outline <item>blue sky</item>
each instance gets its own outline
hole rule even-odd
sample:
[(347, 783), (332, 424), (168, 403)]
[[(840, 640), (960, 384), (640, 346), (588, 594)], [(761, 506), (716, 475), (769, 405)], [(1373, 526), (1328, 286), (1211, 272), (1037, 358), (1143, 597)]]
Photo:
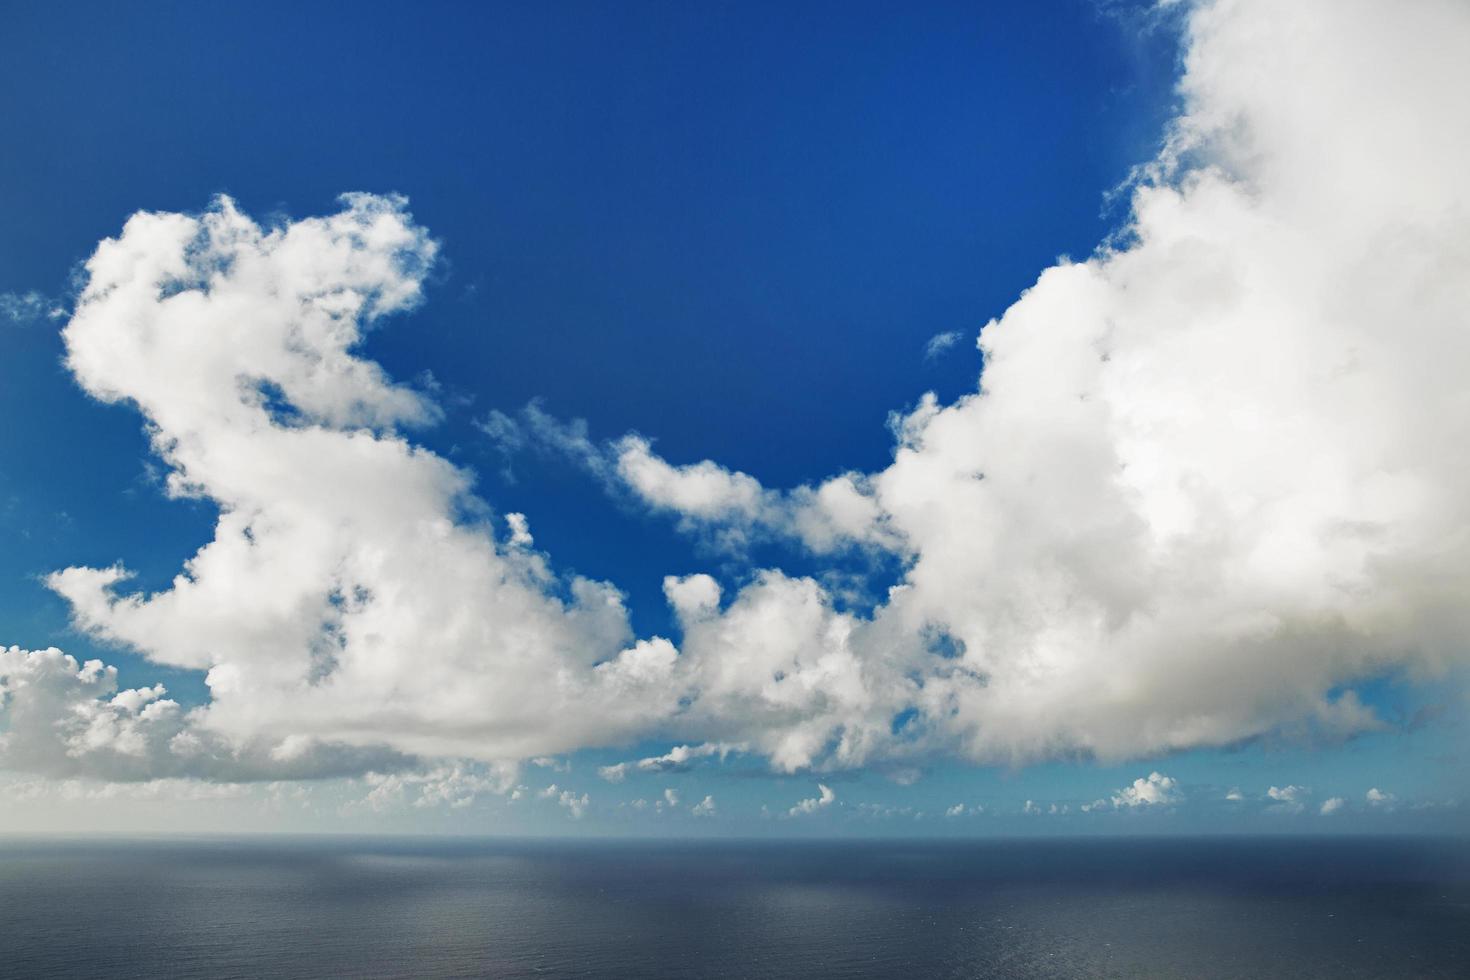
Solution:
[[(769, 568), (819, 581), (827, 607), (865, 620), (948, 538), (984, 537), (987, 525), (954, 518), (931, 548), (860, 541), (831, 550), (790, 532), (797, 498), (766, 497), (756, 518), (685, 506), (626, 476), (627, 434), (641, 435), (675, 482), (704, 459), (715, 482), (745, 475), (765, 494), (889, 468), (896, 448), (889, 414), (968, 404), (983, 362), (974, 338), (995, 317), (1001, 355), (1064, 364), (1063, 354), (1027, 352), (1025, 325), (1085, 304), (1088, 294), (1038, 287), (1014, 317), (1006, 310), (1063, 256), (1083, 262), (1118, 230), (1169, 232), (1130, 212), (1133, 168), (1162, 160), (1171, 118), (1238, 96), (1246, 116), (1257, 104), (1211, 75), (1181, 90), (1182, 49), (1255, 77), (1280, 54), (1209, 47), (1212, 4), (1155, 16), (1134, 8), (1062, 2), (1007, 5), (756, 4), (356, 5), (350, 18), (324, 4), (154, 5), (146, 15), (109, 4), (26, 5), (10, 10), (0, 40), (0, 292), (11, 298), (0, 342), (0, 643), (116, 664), (122, 689), (163, 683), (184, 710), (209, 703), (206, 669), (113, 625), (74, 626), (79, 599), (45, 580), (58, 569), (127, 566), (136, 576), (124, 591), (163, 592), (221, 521), (221, 495), (168, 496), (163, 481), (171, 468), (135, 405), (100, 402), (98, 385), (67, 365), (63, 333), (90, 274), (82, 263), (136, 211), (199, 214), (221, 193), (265, 228), (339, 211), (343, 192), (404, 195), (411, 222), (438, 243), (418, 300), (367, 333), (357, 353), (438, 406), (437, 422), (396, 430), (477, 481), (463, 521), (510, 540), (505, 514), (524, 514), (565, 599), (573, 574), (611, 583), (624, 596), (627, 642), (684, 633), (664, 577), (710, 574), (727, 604)], [(1014, 710), (1027, 737), (942, 733), (938, 713), (897, 701), (890, 735), (934, 744), (837, 758), (825, 748), (783, 769), (779, 747), (748, 747), (680, 770), (611, 781), (597, 770), (687, 744), (752, 742), (725, 705), (701, 728), (661, 722), (614, 726), (503, 779), (484, 774), (495, 753), (424, 753), (416, 741), (384, 742), (419, 761), (320, 780), (203, 778), (221, 797), (138, 774), (120, 794), (136, 827), (158, 826), (157, 799), (191, 797), (179, 825), (217, 822), (247, 799), (283, 828), (612, 833), (940, 833), (1440, 829), (1457, 824), (1465, 791), (1464, 656), (1450, 636), (1458, 620), (1414, 591), (1386, 613), (1365, 601), (1301, 599), (1331, 577), (1295, 553), (1261, 559), (1283, 584), (1271, 655), (1324, 662), (1212, 707), (1183, 708), (1159, 722), (1167, 737), (1126, 739), (1113, 715), (1077, 737), (1054, 719), (1064, 700)], [(82, 779), (70, 803), (40, 783), (9, 823), (89, 821), (80, 798), (113, 792), (100, 774), (15, 765), (18, 780)], [(1127, 340), (1128, 311), (1114, 304), (1120, 360), (1137, 344), (1139, 373), (1095, 389), (1128, 419), (1149, 409), (1159, 344)], [(1219, 357), (1205, 341), (1174, 367), (1230, 404), (1252, 406), (1239, 351)], [(1292, 503), (1292, 521), (1338, 526), (1358, 511), (1301, 511), (1373, 484), (1357, 456), (1323, 453), (1335, 483)], [(1284, 195), (1304, 151), (1284, 137), (1255, 149), (1283, 166), (1254, 173), (1222, 143), (1185, 147)], [(1222, 679), (1259, 661), (1226, 643), (1209, 663), (1154, 666), (1126, 682), (1173, 698), (1159, 672)], [(974, 655), (1001, 613), (948, 606), (923, 631)], [(1374, 556), (1404, 581), (1468, 571), (1454, 551), (1444, 572), (1407, 545)], [(1190, 268), (1159, 267), (1149, 287), (1183, 303), (1215, 294)], [(412, 805), (455, 764), (484, 784), (447, 791), (460, 806)], [(1020, 581), (1056, 542), (972, 571)], [(1454, 514), (1406, 515), (1374, 502), (1384, 526), (1454, 527)], [(1343, 234), (1311, 216), (1264, 215), (1326, 241)], [(1421, 405), (1395, 388), (1376, 417), (1405, 420)], [(1431, 361), (1453, 350), (1434, 334), (1402, 341)], [(1460, 476), (1427, 465), (1414, 478), (1453, 494)], [(1229, 499), (1268, 490), (1227, 472), (1218, 488)], [(1166, 773), (1158, 800), (1128, 798), (1128, 787)], [(1240, 469), (1266, 464), (1211, 428)], [(1329, 359), (1319, 329), (1287, 353)], [(1306, 396), (1295, 417), (1333, 416), (1335, 403)], [(1303, 699), (1284, 708), (1262, 693), (1300, 682)], [(1188, 163), (1143, 186), (1186, 187)], [(679, 795), (662, 824), (650, 822), (666, 788)], [(1329, 123), (1352, 112), (1304, 98)], [(1300, 70), (1302, 91), (1322, 83), (1315, 63)], [(718, 802), (713, 820), (689, 812), (706, 796)], [(1034, 516), (1016, 509), (996, 526), (1019, 528)], [(891, 531), (908, 518), (902, 501), (883, 520)], [(1066, 501), (1046, 521), (1073, 527)], [(1382, 627), (1400, 613), (1425, 627)], [(1152, 526), (1173, 528), (1163, 502)]]

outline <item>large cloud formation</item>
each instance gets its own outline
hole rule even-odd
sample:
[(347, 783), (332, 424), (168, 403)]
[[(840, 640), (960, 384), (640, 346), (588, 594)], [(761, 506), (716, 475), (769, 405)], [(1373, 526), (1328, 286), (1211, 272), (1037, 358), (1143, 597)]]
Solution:
[[(417, 304), (437, 247), (397, 199), (350, 195), (339, 214), (263, 229), (224, 200), (202, 215), (138, 214), (86, 264), (87, 283), (65, 332), (69, 366), (88, 393), (141, 410), (176, 494), (207, 497), (221, 508), (216, 532), (166, 591), (126, 595), (124, 569), (67, 568), (49, 579), (86, 630), (161, 663), (207, 671), (210, 703), (186, 713), (151, 689), (114, 693), (95, 667), (11, 649), (0, 662), (0, 693), (11, 715), (4, 764), (60, 769), (109, 744), (181, 775), (187, 755), (278, 766), (347, 754), (511, 760), (652, 734), (748, 746), (782, 770), (850, 766), (944, 750), (980, 762), (1021, 762), (1059, 754), (1116, 758), (1230, 742), (1302, 722), (1349, 733), (1378, 723), (1346, 688), (1386, 669), (1432, 673), (1464, 661), (1470, 559), (1470, 402), (1461, 375), (1470, 358), (1470, 118), (1458, 105), (1470, 84), (1470, 9), (1449, 0), (1400, 3), (1221, 0), (1188, 10), (1182, 111), (1158, 160), (1141, 172), (1126, 233), (1085, 262), (1057, 264), (979, 338), (986, 365), (978, 391), (947, 406), (928, 396), (901, 420), (892, 466), (781, 492), (710, 461), (675, 466), (639, 436), (575, 450), (629, 494), (724, 543), (780, 535), (818, 555), (863, 547), (897, 555), (903, 576), (874, 609), (851, 610), (818, 581), (759, 569), (732, 596), (704, 574), (665, 582), (683, 635), (633, 641), (620, 595), (610, 584), (558, 577), (517, 514), (499, 532), (462, 471), (403, 435), (437, 417), (434, 405), (355, 352), (364, 330)], [(34, 744), (45, 697), (72, 718), (60, 753)]]
[(411, 220), (400, 199), (352, 195), (337, 215), (263, 230), (225, 199), (201, 216), (138, 214), (87, 261), (87, 283), (64, 334), (69, 366), (86, 390), (102, 400), (132, 402), (147, 418), (155, 450), (168, 463), (170, 493), (206, 497), (221, 508), (216, 533), (167, 589), (150, 595), (118, 593), (129, 574), (121, 568), (69, 568), (50, 576), (50, 585), (72, 603), (78, 624), (100, 637), (136, 649), (155, 662), (206, 671), (211, 702), (191, 716), (191, 726), (241, 745), (264, 741), (282, 762), (323, 745), (387, 746), (410, 755), (506, 759), (565, 750), (634, 732), (649, 720), (642, 700), (620, 696), (643, 685), (644, 647), (619, 655), (630, 634), (619, 592), (604, 584), (552, 576), (518, 516), (500, 541), (469, 491), (469, 475), (403, 439), (398, 429), (434, 420), (434, 406), (352, 352), (366, 326), (415, 305), (437, 246)]
[[(1470, 82), (1470, 8), (1434, 0), (1395, 4), (1222, 0), (1189, 10), (1181, 113), (1159, 158), (1139, 175), (1129, 227), (1087, 262), (1057, 264), (979, 337), (986, 364), (979, 391), (948, 406), (928, 397), (901, 420), (894, 464), (878, 474), (844, 474), (817, 486), (779, 492), (710, 461), (674, 466), (634, 435), (603, 449), (624, 491), (718, 544), (786, 534), (818, 554), (846, 546), (891, 548), (907, 565), (901, 584), (863, 621), (835, 613), (819, 587), (765, 572), (722, 613), (704, 601), (683, 642), (686, 656), (717, 645), (729, 677), (784, 673), (786, 682), (763, 685), (763, 706), (795, 682), (827, 692), (800, 743), (766, 749), (793, 763), (837, 737), (836, 762), (894, 746), (873, 706), (918, 708), (905, 732), (985, 761), (1024, 761), (1056, 753), (1120, 757), (1239, 740), (1291, 723), (1348, 732), (1377, 724), (1345, 686), (1375, 673), (1404, 668), (1424, 675), (1464, 661), (1470, 561), (1470, 409), (1462, 373), (1470, 358), (1470, 118), (1458, 105)], [(794, 659), (758, 623), (793, 639)], [(833, 673), (816, 682), (818, 661)]]

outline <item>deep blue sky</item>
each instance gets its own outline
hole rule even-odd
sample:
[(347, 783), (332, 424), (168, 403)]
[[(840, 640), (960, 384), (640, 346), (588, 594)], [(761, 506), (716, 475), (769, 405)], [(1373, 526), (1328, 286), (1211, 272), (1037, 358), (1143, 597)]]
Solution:
[[(367, 352), (401, 380), (429, 370), (443, 387), (448, 420), (420, 438), (479, 474), (481, 490), (498, 511), (522, 510), (558, 567), (612, 580), (628, 592), (639, 633), (667, 629), (661, 577), (710, 565), (663, 520), (627, 512), (569, 464), (518, 458), (514, 484), (473, 420), (541, 398), (555, 415), (591, 419), (594, 437), (643, 430), (674, 463), (712, 457), (777, 487), (886, 464), (892, 444), (883, 420), (931, 388), (947, 400), (974, 387), (979, 361), (972, 338), (1061, 254), (1086, 255), (1120, 220), (1104, 196), (1154, 151), (1173, 102), (1175, 40), (1166, 29), (1145, 33), (1081, 0), (1027, 4), (715, 4), (353, 4), (287, 3), (9, 4), (0, 31), (0, 292), (41, 291), (64, 302), (72, 270), (134, 210), (197, 210), (223, 191), (254, 215), (326, 213), (342, 191), (402, 192), (446, 256), (422, 310), (371, 336)], [(127, 561), (145, 586), (163, 584), (212, 532), (207, 505), (166, 500), (149, 477), (147, 444), (135, 411), (90, 402), (62, 370), (56, 324), (0, 325), (0, 550), (0, 642), (106, 656), (134, 684), (162, 677), (176, 694), (199, 697), (199, 680), (102, 650), (67, 628), (66, 608), (36, 578), (62, 566)], [(1044, 766), (1029, 785), (1084, 799), (1117, 787), (1122, 770), (1078, 773)], [(929, 337), (958, 329), (965, 339), (936, 361), (922, 356)], [(939, 795), (960, 795), (955, 781), (1010, 779), (955, 770), (936, 777)]]
[[(1087, 254), (1118, 216), (1103, 216), (1103, 194), (1153, 151), (1172, 96), (1173, 38), (1142, 39), (1080, 1), (1034, 5), (811, 5), (761, 4), (355, 5), (349, 18), (328, 4), (16, 5), (0, 40), (0, 117), (8, 149), (0, 158), (0, 291), (65, 293), (69, 271), (136, 209), (196, 210), (222, 191), (253, 213), (321, 214), (343, 190), (399, 191), (444, 247), (445, 263), (423, 311), (373, 337), (369, 351), (400, 379), (429, 369), (449, 392), (474, 398), (423, 440), (479, 470), (496, 507), (530, 513), (537, 538), (564, 566), (617, 581), (634, 596), (635, 626), (662, 626), (661, 576), (690, 560), (664, 521), (628, 519), (571, 470), (517, 466), (518, 485), (498, 485), (498, 465), (470, 420), (541, 396), (556, 415), (590, 417), (603, 437), (639, 428), (674, 462), (712, 456), (777, 486), (885, 464), (891, 444), (883, 419), (932, 387), (948, 398), (975, 385), (974, 334), (1060, 253)], [(135, 414), (88, 403), (61, 372), (55, 330), (5, 331), (0, 412), (39, 420), (0, 434), (0, 481), (9, 537), (0, 566), (0, 614), (16, 642), (53, 641), (63, 610), (27, 579), (61, 565), (126, 560), (144, 575), (170, 576), (206, 535), (211, 515), (163, 500), (140, 481), (146, 449)], [(938, 363), (921, 356), (928, 337), (956, 329), (967, 337)]]

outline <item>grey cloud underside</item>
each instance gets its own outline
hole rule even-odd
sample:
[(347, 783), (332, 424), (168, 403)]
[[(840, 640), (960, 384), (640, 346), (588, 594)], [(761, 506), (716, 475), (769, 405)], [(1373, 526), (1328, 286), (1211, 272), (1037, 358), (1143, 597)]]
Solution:
[[(139, 214), (95, 252), (65, 334), (69, 368), (94, 398), (131, 403), (147, 420), (172, 493), (210, 498), (222, 511), (215, 534), (165, 591), (128, 595), (124, 569), (65, 568), (49, 579), (84, 629), (158, 663), (207, 671), (210, 702), (186, 713), (158, 693), (114, 692), (98, 668), (11, 649), (0, 662), (6, 726), (0, 765), (50, 772), (306, 774), (447, 758), (499, 763), (653, 736), (743, 747), (785, 771), (902, 763), (939, 751), (983, 763), (1020, 763), (1053, 756), (1119, 758), (1228, 743), (1297, 724), (1345, 735), (1382, 724), (1344, 688), (1390, 670), (1428, 678), (1465, 663), (1470, 545), (1470, 407), (1461, 376), (1470, 358), (1470, 119), (1457, 104), (1470, 82), (1470, 10), (1452, 2), (1385, 4), (1223, 0), (1190, 10), (1180, 116), (1158, 161), (1142, 172), (1124, 244), (1051, 269), (979, 338), (987, 367), (978, 391), (945, 406), (930, 395), (897, 421), (892, 465), (783, 492), (711, 461), (676, 466), (639, 435), (602, 445), (543, 416), (490, 416), (485, 429), (512, 450), (534, 436), (581, 460), (606, 484), (738, 554), (753, 534), (783, 537), (819, 556), (870, 548), (900, 562), (902, 580), (863, 615), (847, 610), (821, 582), (758, 568), (730, 595), (710, 576), (669, 577), (664, 587), (680, 627), (679, 640), (634, 637), (615, 586), (561, 575), (533, 545), (534, 514), (472, 523), (471, 476), (406, 437), (439, 417), (436, 405), (355, 352), (364, 330), (415, 307), (438, 247), (397, 198), (349, 195), (338, 214), (263, 229), (224, 199), (202, 215)], [(1118, 797), (1156, 803), (1174, 788), (1142, 779)]]

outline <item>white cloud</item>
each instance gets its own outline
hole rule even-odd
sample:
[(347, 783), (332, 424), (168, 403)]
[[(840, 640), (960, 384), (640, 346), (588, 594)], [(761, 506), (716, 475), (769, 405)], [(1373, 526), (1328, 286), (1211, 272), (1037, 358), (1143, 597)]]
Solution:
[(157, 663), (206, 671), (211, 700), (188, 717), (189, 735), (235, 746), (258, 740), (279, 749), (318, 743), (413, 756), (512, 760), (632, 735), (673, 710), (672, 644), (657, 638), (632, 645), (620, 593), (602, 582), (557, 579), (533, 543), (523, 515), (508, 515), (506, 540), (457, 515), (485, 508), (468, 494), (471, 476), (398, 435), (398, 429), (434, 421), (440, 412), (423, 394), (393, 383), (378, 366), (354, 353), (362, 334), (385, 316), (414, 307), (438, 246), (410, 220), (401, 199), (349, 195), (340, 213), (262, 229), (224, 199), (204, 215), (137, 214), (87, 261), (85, 287), (64, 333), (68, 365), (86, 390), (102, 400), (131, 402), (144, 414), (174, 495), (209, 498), (221, 509), (215, 534), (166, 590), (125, 595), (123, 568), (68, 568), (50, 577), (50, 586), (71, 602), (78, 625), (101, 638), (134, 648)]
[(965, 334), (960, 331), (950, 331), (937, 334), (930, 338), (925, 347), (925, 359), (935, 359), (952, 348), (965, 338)]
[(635, 761), (623, 762), (600, 767), (598, 771), (600, 777), (611, 783), (622, 783), (631, 772), (662, 773), (688, 771), (699, 759), (718, 758), (722, 763), (729, 754), (748, 751), (746, 743), (704, 743), (697, 745), (678, 745), (663, 755), (643, 758)]
[(56, 320), (67, 316), (67, 311), (63, 305), (35, 291), (29, 291), (24, 293), (0, 292), (0, 319), (19, 324), (28, 324), (44, 319)]
[[(1127, 232), (1086, 262), (1057, 264), (980, 336), (986, 367), (980, 389), (949, 405), (927, 395), (897, 421), (892, 465), (782, 492), (716, 462), (668, 463), (639, 435), (597, 446), (581, 428), (535, 423), (605, 481), (736, 552), (755, 535), (785, 535), (820, 556), (855, 547), (891, 551), (903, 574), (870, 612), (840, 601), (821, 579), (753, 569), (727, 597), (711, 577), (672, 578), (666, 589), (683, 638), (633, 637), (621, 594), (609, 584), (556, 574), (520, 514), (496, 524), (465, 472), (404, 435), (441, 415), (428, 394), (394, 382), (358, 349), (366, 330), (416, 305), (438, 247), (396, 198), (349, 195), (338, 214), (262, 228), (224, 199), (203, 215), (140, 213), (94, 251), (65, 334), (68, 366), (86, 392), (141, 412), (174, 494), (208, 500), (220, 510), (213, 537), (163, 590), (127, 593), (125, 568), (68, 567), (49, 578), (83, 630), (163, 665), (206, 671), (209, 703), (187, 712), (154, 686), (119, 694), (103, 665), (79, 665), (55, 651), (7, 653), (3, 765), (62, 775), (281, 777), (328, 772), (429, 772), (430, 760), (475, 760), (486, 766), (661, 734), (695, 743), (744, 743), (782, 771), (903, 763), (935, 750), (990, 764), (1083, 754), (1113, 760), (1239, 740), (1302, 722), (1341, 735), (1380, 724), (1345, 686), (1395, 667), (1429, 678), (1463, 662), (1470, 621), (1470, 459), (1447, 448), (1470, 440), (1461, 366), (1470, 361), (1470, 278), (1462, 273), (1470, 239), (1470, 119), (1457, 100), (1470, 85), (1470, 8), (1447, 0), (1393, 4), (1224, 0), (1191, 8), (1180, 116), (1165, 150), (1137, 187)], [(496, 419), (485, 426), (510, 444), (525, 433)], [(1117, 797), (1166, 792), (1146, 779)]]
[(708, 461), (684, 466), (672, 466), (653, 453), (647, 440), (629, 435), (618, 447), (616, 461), (618, 475), (640, 497), (652, 507), (673, 511), (693, 519), (717, 519), (755, 521), (763, 505), (763, 492), (758, 483), (746, 474), (729, 471)]
[[(800, 714), (832, 719), (786, 754), (752, 737), (782, 765), (809, 765), (836, 731), (845, 736), (830, 765), (910, 750), (916, 738), (982, 762), (1018, 763), (1074, 752), (1111, 760), (1234, 742), (1291, 725), (1343, 736), (1383, 725), (1355, 695), (1334, 693), (1392, 666), (1432, 676), (1465, 661), (1470, 561), (1470, 462), (1444, 449), (1470, 440), (1470, 412), (1458, 366), (1470, 361), (1470, 280), (1462, 272), (1470, 237), (1470, 120), (1455, 100), (1470, 84), (1470, 8), (1444, 0), (1401, 5), (1235, 0), (1190, 8), (1180, 117), (1159, 160), (1141, 171), (1127, 231), (1086, 261), (1053, 266), (979, 338), (986, 364), (980, 390), (946, 406), (930, 395), (897, 421), (894, 463), (878, 474), (844, 476), (851, 518), (839, 523), (809, 488), (782, 494), (710, 461), (678, 467), (654, 457), (646, 439), (628, 443), (636, 493), (704, 534), (784, 533), (820, 554), (852, 542), (891, 549), (905, 564), (903, 580), (869, 616), (824, 613), (820, 642), (850, 658), (843, 695), (801, 705)], [(755, 644), (743, 650), (751, 605), (785, 601), (820, 609), (827, 590), (766, 572), (684, 638), (686, 656), (717, 647), (751, 678), (767, 677)], [(875, 720), (911, 708), (920, 714), (906, 741), (887, 737)]]
[(1136, 779), (1131, 785), (1120, 790), (1112, 796), (1111, 801), (1114, 807), (1130, 807), (1170, 805), (1183, 801), (1183, 793), (1175, 779), (1155, 771), (1146, 776)]
[(977, 816), (983, 814), (985, 810), (984, 806), (977, 804), (972, 806), (968, 806), (963, 803), (958, 803), (945, 810), (945, 816), (949, 818), (955, 818), (969, 816)]
[(1305, 807), (1306, 802), (1312, 794), (1310, 788), (1292, 784), (1283, 787), (1269, 786), (1266, 796), (1271, 800), (1276, 801), (1268, 810), (1281, 813), (1301, 813)]
[(601, 778), (610, 783), (622, 783), (626, 778), (629, 768), (629, 763), (625, 762), (599, 767), (598, 773)]
[(1369, 789), (1365, 795), (1366, 802), (1369, 807), (1377, 809), (1391, 809), (1397, 804), (1397, 797), (1393, 794), (1382, 791), (1375, 787)]
[(1345, 805), (1346, 801), (1341, 797), (1332, 797), (1323, 802), (1319, 811), (1321, 815), (1325, 816), (1334, 814), (1341, 810)]
[(803, 799), (789, 809), (787, 816), (794, 817), (812, 814), (831, 806), (837, 798), (835, 792), (826, 785), (818, 783), (819, 796)]
[(372, 771), (395, 772), (417, 764), (412, 757), (380, 748), (325, 743), (309, 736), (293, 736), (281, 739), (254, 737), (230, 740), (197, 723), (199, 710), (187, 711), (160, 685), (119, 691), (116, 669), (94, 659), (83, 664), (56, 649), (33, 651), (0, 647), (0, 768), (40, 773), (51, 776), (136, 781), (199, 777), (225, 782), (340, 776)]
[(589, 794), (583, 793), (579, 796), (572, 790), (560, 788), (557, 784), (552, 784), (538, 793), (539, 798), (553, 800), (559, 806), (568, 810), (568, 815), (573, 819), (581, 819), (585, 814), (590, 802)]
[(707, 817), (715, 815), (716, 811), (716, 804), (712, 795), (706, 795), (699, 803), (691, 807), (691, 813), (697, 817)]
[(379, 812), (407, 805), (421, 809), (447, 806), (453, 810), (470, 807), (481, 794), (490, 793), (506, 796), (513, 801), (523, 796), (524, 788), (514, 786), (519, 771), (512, 765), (490, 766), (471, 764), (456, 764), (436, 767), (427, 770), (390, 773), (369, 772), (363, 777), (370, 791), (354, 805)]

